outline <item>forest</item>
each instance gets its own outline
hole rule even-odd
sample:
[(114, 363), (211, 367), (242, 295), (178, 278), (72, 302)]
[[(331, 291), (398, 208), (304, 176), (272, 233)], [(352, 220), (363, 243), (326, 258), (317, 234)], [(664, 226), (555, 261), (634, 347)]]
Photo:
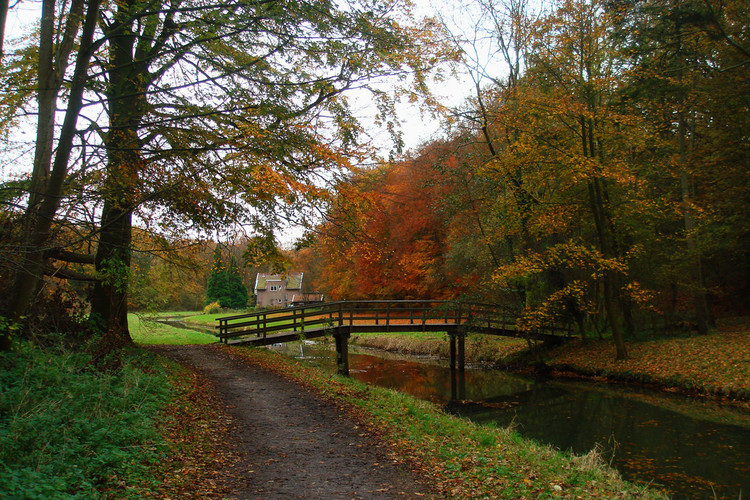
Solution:
[(570, 323), (581, 336), (612, 334), (619, 358), (627, 355), (623, 339), (679, 331), (707, 333), (716, 317), (748, 313), (749, 204), (750, 46), (748, 40), (750, 6), (743, 2), (702, 0), (670, 2), (658, 1), (565, 1), (534, 15), (525, 1), (481, 2), (480, 13), (495, 29), (472, 37), (486, 44), (489, 37), (505, 70), (503, 78), (492, 77), (492, 69), (467, 56), (462, 60), (476, 83), (476, 94), (452, 114), (443, 138), (425, 143), (406, 159), (359, 171), (342, 183), (324, 223), (312, 234), (309, 259), (317, 264), (321, 287), (337, 298), (461, 298), (515, 306), (521, 326), (530, 330), (551, 323)]
[[(117, 345), (128, 343), (127, 310), (202, 307), (217, 237), (249, 285), (258, 270), (305, 270), (307, 287), (335, 299), (382, 298), (429, 298), (504, 303), (518, 312), (518, 326), (530, 331), (550, 323), (570, 324), (580, 336), (612, 336), (619, 357), (627, 357), (624, 339), (675, 331), (708, 332), (717, 316), (747, 313), (750, 239), (748, 164), (750, 117), (750, 6), (739, 0), (565, 0), (539, 6), (523, 0), (476, 1), (459, 24), (440, 13), (420, 20), (405, 2), (352, 3), (345, 10), (326, 2), (242, 2), (230, 9), (186, 2), (103, 4), (97, 0), (61, 4), (44, 0), (38, 30), (0, 45), (3, 55), (0, 129), (6, 142), (1, 190), (0, 281), (3, 291), (2, 349), (51, 327), (85, 322)], [(392, 134), (396, 153), (404, 145), (396, 121), (400, 99), (416, 102), (443, 120), (441, 134), (386, 160), (371, 141), (372, 132), (353, 109), (366, 93), (378, 123)], [(458, 106), (443, 105), (431, 89), (452, 72), (462, 74), (474, 89)], [(292, 248), (282, 248), (278, 235), (291, 221), (307, 229)]]

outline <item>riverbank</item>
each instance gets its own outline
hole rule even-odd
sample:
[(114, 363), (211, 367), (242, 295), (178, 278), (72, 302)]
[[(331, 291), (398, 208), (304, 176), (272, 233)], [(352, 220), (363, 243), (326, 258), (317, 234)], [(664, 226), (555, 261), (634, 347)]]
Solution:
[[(750, 409), (750, 322), (741, 319), (719, 322), (717, 330), (705, 336), (678, 337), (628, 342), (629, 359), (615, 361), (613, 342), (606, 340), (591, 340), (585, 343), (575, 338), (561, 346), (544, 351), (541, 355), (554, 376), (584, 378), (645, 384), (665, 390), (687, 392), (704, 396), (720, 398)], [(449, 346), (444, 334), (361, 334), (352, 336), (351, 343), (362, 346), (419, 355), (427, 355), (447, 358)], [(518, 339), (469, 335), (466, 341), (466, 360), (470, 363), (491, 363), (498, 366), (513, 366), (519, 368), (518, 360), (529, 348), (524, 340)]]

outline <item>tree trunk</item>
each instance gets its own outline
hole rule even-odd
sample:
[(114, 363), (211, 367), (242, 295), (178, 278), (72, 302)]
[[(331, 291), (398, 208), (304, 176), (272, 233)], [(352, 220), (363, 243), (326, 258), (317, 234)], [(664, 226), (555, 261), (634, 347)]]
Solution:
[(4, 53), (5, 28), (9, 7), (9, 0), (0, 0), (0, 58), (1, 60)]
[[(54, 10), (54, 0), (45, 0), (43, 7), (39, 71), (40, 87), (51, 85), (54, 90), (51, 94), (47, 88), (39, 88), (39, 118), (37, 134), (37, 148), (35, 156), (29, 205), (25, 217), (23, 238), (26, 244), (22, 249), (20, 266), (15, 279), (12, 302), (8, 314), (11, 319), (17, 321), (25, 314), (35, 293), (41, 285), (45, 263), (45, 247), (49, 241), (53, 222), (60, 206), (78, 118), (82, 107), (82, 98), (90, 59), (93, 52), (92, 42), (99, 11), (100, 0), (90, 0), (87, 5), (85, 19), (80, 39), (80, 49), (77, 54), (65, 117), (61, 128), (53, 163), (50, 169), (54, 121), (54, 111), (59, 84), (54, 75), (52, 52), (52, 39), (54, 32), (48, 24), (54, 24), (54, 16), (50, 14), (49, 9)], [(10, 346), (10, 339), (5, 331), (0, 334), (0, 350), (7, 350)], [(58, 61), (58, 73), (64, 68), (63, 61)], [(67, 26), (69, 30), (78, 32), (77, 26)], [(60, 56), (65, 60), (68, 54), (64, 53)]]
[(699, 334), (708, 334), (709, 312), (707, 297), (703, 281), (703, 275), (700, 251), (695, 236), (695, 223), (692, 213), (689, 179), (687, 170), (688, 154), (686, 141), (687, 127), (683, 112), (680, 112), (678, 127), (678, 140), (680, 167), (680, 174), (684, 224), (690, 273), (690, 286), (694, 306), (696, 323)]
[[(605, 184), (599, 173), (595, 171), (588, 183), (589, 202), (595, 225), (599, 247), (602, 254), (605, 258), (612, 258), (616, 256), (614, 238), (612, 233), (613, 223), (608, 204), (608, 197)], [(611, 270), (605, 268), (603, 281), (604, 295), (604, 305), (607, 319), (611, 329), (616, 349), (616, 360), (627, 359), (627, 351), (617, 312), (617, 278)], [(580, 120), (583, 156), (598, 159), (598, 153), (595, 146), (593, 130), (594, 126), (591, 120), (581, 116)]]
[(114, 345), (121, 345), (131, 343), (127, 320), (127, 302), (129, 278), (132, 215), (130, 209), (121, 209), (108, 200), (103, 208), (102, 227), (96, 257), (96, 268), (100, 278), (94, 288), (91, 303), (91, 319), (103, 330), (105, 336), (115, 340)]
[(118, 3), (117, 21), (110, 27), (109, 72), (109, 85), (107, 93), (110, 130), (104, 139), (108, 159), (103, 192), (104, 204), (102, 215), (100, 236), (96, 257), (96, 268), (101, 282), (95, 287), (91, 307), (91, 315), (109, 341), (104, 344), (115, 348), (132, 342), (129, 333), (127, 321), (127, 297), (130, 278), (132, 211), (137, 204), (140, 172), (142, 168), (141, 145), (138, 133), (145, 111), (145, 90), (150, 80), (146, 64), (135, 60), (136, 37), (131, 34), (134, 20), (129, 10), (133, 2)]

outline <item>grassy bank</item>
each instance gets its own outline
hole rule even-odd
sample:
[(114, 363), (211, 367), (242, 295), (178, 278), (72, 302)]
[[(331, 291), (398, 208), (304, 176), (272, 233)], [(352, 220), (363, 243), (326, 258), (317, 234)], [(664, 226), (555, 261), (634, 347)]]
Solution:
[(346, 410), (393, 450), (394, 459), (403, 461), (420, 471), (441, 495), (452, 498), (664, 498), (663, 493), (621, 481), (616, 472), (602, 464), (595, 451), (585, 456), (573, 456), (524, 439), (511, 430), (481, 426), (441, 412), (435, 405), (392, 390), (369, 386), (351, 379), (335, 376), (318, 369), (303, 365), (292, 359), (261, 349), (224, 347), (231, 354), (290, 378), (332, 400), (339, 407)]
[(154, 320), (149, 317), (130, 313), (128, 316), (128, 324), (131, 336), (136, 343), (146, 345), (175, 345), (198, 344), (206, 344), (216, 342), (217, 338), (213, 335), (193, 330), (171, 326)]
[(549, 352), (548, 364), (559, 372), (568, 372), (612, 379), (654, 384), (667, 388), (676, 388), (707, 395), (739, 400), (747, 407), (750, 402), (750, 321), (746, 318), (719, 320), (717, 329), (708, 335), (664, 338), (627, 343), (629, 359), (614, 361), (614, 349), (611, 342), (593, 341), (583, 344), (577, 340)]
[(560, 373), (568, 372), (617, 380), (647, 383), (669, 388), (677, 388), (707, 395), (750, 401), (750, 334), (745, 328), (735, 330), (723, 329), (707, 335), (678, 338), (670, 338), (628, 343), (629, 360), (614, 361), (614, 349), (611, 342), (593, 341), (583, 344), (579, 341), (573, 341), (550, 352), (546, 363)]
[(197, 376), (180, 367), (140, 349), (130, 349), (122, 353), (122, 368), (114, 372), (102, 372), (93, 367), (90, 356), (82, 352), (41, 349), (22, 343), (14, 352), (0, 354), (0, 496), (4, 498), (162, 498), (176, 495), (182, 498), (222, 498), (225, 492), (212, 475), (217, 463), (234, 458), (229, 454), (219, 456), (216, 441), (223, 439), (220, 433), (206, 431), (227, 419)]

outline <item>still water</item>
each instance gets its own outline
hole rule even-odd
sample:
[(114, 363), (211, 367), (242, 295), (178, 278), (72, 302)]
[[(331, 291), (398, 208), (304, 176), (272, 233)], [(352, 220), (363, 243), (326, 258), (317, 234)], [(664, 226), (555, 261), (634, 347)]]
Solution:
[[(532, 379), (497, 370), (467, 369), (463, 378), (453, 377), (447, 365), (426, 358), (408, 357), (370, 350), (358, 352), (352, 348), (349, 359), (351, 376), (372, 384), (395, 389), (444, 406), (447, 410), (480, 423), (494, 423), (500, 426), (512, 425), (526, 437), (581, 454), (598, 447), (607, 461), (627, 479), (635, 482), (659, 484), (669, 489), (676, 498), (750, 498), (750, 415), (746, 412), (682, 396), (586, 382)], [(282, 349), (290, 355), (335, 370), (334, 354), (330, 349), (312, 344), (286, 344)]]

